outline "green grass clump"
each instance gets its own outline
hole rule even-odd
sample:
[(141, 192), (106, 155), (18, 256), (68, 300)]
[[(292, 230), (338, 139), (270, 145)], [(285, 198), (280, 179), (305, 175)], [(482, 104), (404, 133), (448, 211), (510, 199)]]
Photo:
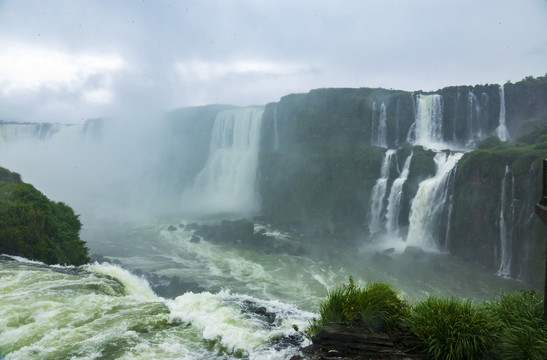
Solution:
[(408, 309), (406, 302), (400, 299), (397, 292), (388, 284), (376, 282), (360, 287), (354, 284), (353, 277), (349, 276), (349, 283), (336, 288), (328, 293), (327, 299), (319, 305), (320, 319), (313, 319), (306, 334), (310, 336), (314, 336), (320, 331), (322, 327), (331, 323), (344, 323), (349, 327), (358, 327), (365, 328), (372, 331), (378, 331), (391, 330), (399, 324), (402, 318), (406, 316)]
[(501, 295), (500, 299), (487, 304), (487, 308), (491, 319), (496, 325), (493, 352), (495, 359), (512, 360), (522, 359), (531, 360), (541, 360), (547, 358), (547, 324), (542, 320), (543, 306), (543, 300), (533, 291), (520, 291)]
[(429, 358), (434, 359), (442, 359), (446, 360), (457, 359), (481, 359), (491, 348), (493, 340), (493, 325), (489, 318), (485, 307), (474, 306), (471, 302), (453, 298), (445, 299), (434, 297), (429, 297), (413, 307), (407, 319), (407, 324), (414, 333), (426, 343)]

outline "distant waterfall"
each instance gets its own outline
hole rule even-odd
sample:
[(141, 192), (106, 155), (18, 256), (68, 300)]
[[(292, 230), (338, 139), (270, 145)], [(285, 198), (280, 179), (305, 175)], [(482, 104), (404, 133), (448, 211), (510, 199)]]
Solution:
[(443, 140), (442, 123), (443, 119), (442, 96), (437, 94), (429, 95), (418, 94), (416, 97), (416, 110), (414, 128), (414, 137), (415, 145), (421, 145), (430, 149), (442, 149), (445, 145)]
[(380, 114), (378, 127), (376, 144), (377, 146), (387, 148), (387, 121), (386, 108), (385, 103), (382, 103), (380, 109)]
[(212, 132), (209, 157), (204, 167), (195, 179), (193, 187), (184, 191), (183, 196), (183, 206), (191, 212), (204, 213), (214, 213), (227, 212), (251, 214), (259, 210), (259, 200), (256, 187), (256, 178), (260, 140), (260, 132), (264, 107), (251, 107), (224, 111), (218, 114), (215, 120)]
[(377, 141), (376, 134), (376, 102), (373, 102), (372, 107), (371, 129), (371, 146), (376, 146), (376, 139)]
[(413, 154), (412, 152), (407, 158), (404, 164), (403, 170), (399, 175), (397, 179), (395, 179), (392, 185), (388, 198), (386, 213), (386, 222), (385, 226), (388, 234), (397, 237), (399, 234), (399, 227), (398, 227), (401, 203), (403, 192), (403, 186), (407, 179), (408, 178), (410, 165)]
[(506, 109), (505, 102), (504, 87), (503, 85), (499, 87), (500, 103), (499, 125), (496, 129), (496, 133), (498, 137), (499, 137), (501, 141), (507, 141), (511, 140), (511, 139), (506, 126)]
[(274, 107), (274, 139), (273, 150), (275, 151), (279, 150), (279, 138), (278, 125), (277, 108), (277, 104), (275, 104)]
[(400, 140), (399, 141), (400, 122), (401, 104), (401, 100), (400, 97), (397, 101), (396, 109), (395, 126), (395, 139), (394, 143), (396, 147), (399, 146)]
[(373, 235), (382, 230), (382, 215), (386, 193), (388, 180), (393, 156), (397, 151), (393, 149), (388, 149), (385, 154), (382, 165), (380, 178), (378, 178), (372, 190), (369, 214), (369, 220), (368, 222), (370, 235)]
[(506, 165), (505, 172), (501, 182), (500, 207), (499, 229), (500, 233), (499, 264), (498, 275), (506, 277), (510, 277), (511, 273), (511, 267), (512, 229), (514, 217), (514, 199), (515, 195), (514, 182), (514, 178), (509, 166)]
[(28, 141), (47, 140), (62, 130), (67, 129), (74, 126), (66, 125), (45, 123), (33, 124), (17, 124), (13, 123), (5, 124), (0, 123), (0, 142), (11, 142)]
[(477, 140), (481, 141), (484, 137), (482, 133), (481, 114), (481, 107), (477, 98), (474, 93), (470, 90), (468, 94), (467, 120), (468, 122), (468, 141), (465, 147), (472, 148), (476, 144)]
[(409, 220), (410, 224), (407, 239), (407, 244), (418, 246), (430, 250), (439, 250), (439, 245), (437, 241), (441, 227), (448, 219), (444, 218), (447, 210), (447, 199), (450, 195), (450, 179), (452, 172), (463, 153), (448, 154), (444, 152), (438, 152), (434, 159), (437, 170), (434, 176), (421, 182), (416, 195), (412, 202)]

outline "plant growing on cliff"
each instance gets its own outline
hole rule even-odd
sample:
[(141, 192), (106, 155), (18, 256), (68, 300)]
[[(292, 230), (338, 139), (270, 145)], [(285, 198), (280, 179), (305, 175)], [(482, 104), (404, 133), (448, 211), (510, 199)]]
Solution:
[(481, 359), (492, 348), (494, 324), (490, 321), (486, 308), (475, 306), (470, 302), (454, 298), (443, 299), (432, 296), (414, 306), (406, 320), (407, 324), (414, 333), (425, 342), (428, 354), (431, 359), (442, 359), (446, 360), (459, 359)]
[(391, 330), (399, 324), (402, 318), (406, 316), (408, 309), (406, 302), (400, 299), (397, 292), (389, 284), (374, 282), (361, 287), (357, 286), (350, 275), (348, 283), (336, 288), (329, 292), (326, 300), (320, 304), (319, 308), (320, 312), (320, 318), (311, 321), (309, 331), (311, 336), (315, 335), (320, 331), (322, 327), (330, 323), (343, 322), (349, 327), (358, 327), (367, 329), (371, 331), (378, 331)]

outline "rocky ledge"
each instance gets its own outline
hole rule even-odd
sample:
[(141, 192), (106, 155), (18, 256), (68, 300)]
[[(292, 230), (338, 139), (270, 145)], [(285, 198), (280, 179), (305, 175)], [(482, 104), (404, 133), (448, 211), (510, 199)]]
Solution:
[(395, 331), (389, 335), (384, 333), (373, 333), (361, 328), (349, 328), (343, 324), (339, 323), (335, 323), (324, 327), (312, 340), (313, 344), (301, 349), (302, 354), (293, 356), (290, 360), (336, 360), (340, 359), (357, 360), (388, 360), (425, 360), (427, 357), (424, 351), (424, 344), (420, 340), (407, 330), (401, 329)]

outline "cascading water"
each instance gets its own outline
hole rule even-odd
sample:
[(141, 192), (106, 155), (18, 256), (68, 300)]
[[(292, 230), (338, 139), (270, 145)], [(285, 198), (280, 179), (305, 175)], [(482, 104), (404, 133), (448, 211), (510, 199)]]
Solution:
[(480, 115), (481, 123), (481, 133), (484, 138), (484, 133), (483, 128), (488, 121), (489, 117), (489, 105), (490, 99), (488, 94), (484, 92), (481, 95)]
[(395, 136), (394, 143), (396, 147), (399, 146), (399, 141), (400, 121), (401, 105), (401, 101), (400, 97), (397, 101), (396, 109), (395, 126)]
[(369, 231), (372, 236), (382, 230), (382, 218), (385, 196), (386, 198), (387, 183), (389, 176), (393, 156), (396, 154), (396, 150), (390, 149), (385, 153), (381, 168), (381, 173), (372, 190), (371, 196), (371, 200), (368, 217), (369, 217), (368, 223), (369, 227)]
[(20, 124), (8, 123), (4, 124), (0, 123), (0, 142), (13, 142), (30, 141), (45, 140), (49, 139), (57, 134), (61, 131), (69, 129), (74, 126), (66, 125), (45, 123), (35, 124)]
[(376, 124), (376, 102), (373, 102), (372, 107), (371, 127), (371, 146), (376, 146), (376, 139), (377, 141), (376, 133), (377, 129)]
[(430, 149), (435, 149), (439, 150), (446, 147), (443, 139), (442, 124), (443, 117), (442, 96), (437, 94), (429, 95), (418, 94), (416, 97), (416, 110), (414, 128), (414, 144), (423, 146)]
[(399, 237), (399, 217), (401, 209), (401, 201), (403, 193), (403, 186), (407, 179), (408, 178), (410, 165), (413, 154), (412, 152), (406, 159), (402, 170), (398, 177), (393, 182), (388, 198), (386, 213), (386, 222), (385, 226), (387, 232), (390, 236)]
[(448, 154), (444, 152), (440, 152), (435, 155), (434, 159), (436, 166), (436, 174), (432, 177), (421, 182), (416, 195), (412, 202), (409, 220), (410, 224), (407, 239), (407, 244), (421, 247), (422, 249), (435, 251), (440, 250), (440, 244), (438, 243), (440, 226), (449, 219), (443, 219), (446, 213), (447, 199), (450, 195), (450, 177), (458, 161), (463, 155), (463, 153)]
[(467, 123), (468, 121), (468, 140), (466, 145), (468, 148), (472, 148), (478, 140), (482, 140), (484, 137), (482, 133), (482, 126), (480, 116), (481, 112), (481, 108), (478, 100), (474, 93), (470, 90), (468, 94)]
[(386, 108), (385, 103), (382, 103), (380, 109), (380, 113), (377, 132), (376, 141), (375, 145), (381, 147), (387, 148), (387, 119)]
[(506, 125), (506, 109), (505, 102), (504, 87), (502, 84), (499, 88), (500, 104), (499, 124), (496, 129), (496, 133), (498, 137), (499, 137), (501, 141), (507, 141), (512, 140), (508, 132)]
[(260, 140), (260, 132), (264, 107), (253, 107), (230, 110), (226, 110), (218, 114), (215, 120), (212, 133), (209, 156), (204, 168), (196, 177), (193, 187), (184, 191), (182, 198), (184, 207), (188, 212), (201, 214), (208, 213), (223, 213), (252, 214), (258, 211), (260, 207), (259, 199), (256, 188), (256, 178)]
[(514, 213), (514, 177), (508, 165), (506, 165), (505, 172), (501, 182), (500, 207), (499, 227), (500, 235), (499, 264), (498, 275), (505, 277), (510, 277), (511, 275), (512, 241)]
[(277, 105), (274, 105), (274, 139), (273, 150), (276, 151), (279, 149), (279, 139), (278, 124), (277, 109)]

